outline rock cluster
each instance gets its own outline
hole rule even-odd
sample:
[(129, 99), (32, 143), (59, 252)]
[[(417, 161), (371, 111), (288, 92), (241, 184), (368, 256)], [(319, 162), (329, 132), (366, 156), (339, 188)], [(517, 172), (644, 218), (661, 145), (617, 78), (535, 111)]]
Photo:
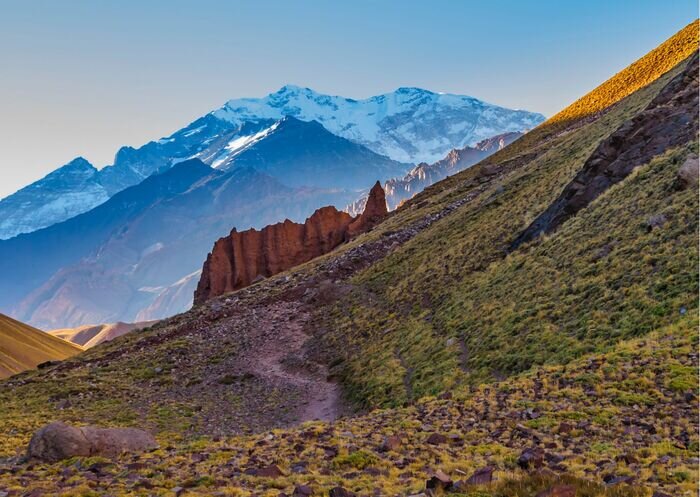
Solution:
[(216, 296), (248, 286), (264, 278), (274, 275), (329, 252), (341, 244), (372, 228), (386, 216), (387, 209), (384, 191), (378, 181), (371, 190), (363, 213), (355, 218), (330, 206), (319, 208), (302, 224), (288, 220), (266, 227), (259, 231), (254, 229), (239, 232), (234, 229), (229, 236), (217, 240), (203, 267), (202, 275), (195, 293), (194, 302), (198, 304)]

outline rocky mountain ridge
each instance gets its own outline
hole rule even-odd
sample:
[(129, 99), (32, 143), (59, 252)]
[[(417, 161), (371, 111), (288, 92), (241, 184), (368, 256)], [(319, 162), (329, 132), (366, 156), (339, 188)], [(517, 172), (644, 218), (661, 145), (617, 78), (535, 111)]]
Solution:
[[(468, 146), (460, 149), (453, 149), (442, 159), (432, 164), (420, 163), (410, 170), (405, 176), (391, 179), (385, 182), (384, 187), (389, 210), (394, 210), (403, 202), (420, 192), (427, 187), (449, 176), (468, 168), (503, 148), (520, 137), (523, 133), (515, 132), (509, 132), (483, 140), (472, 147)], [(345, 208), (352, 215), (360, 213), (364, 208), (367, 196), (363, 196)]]

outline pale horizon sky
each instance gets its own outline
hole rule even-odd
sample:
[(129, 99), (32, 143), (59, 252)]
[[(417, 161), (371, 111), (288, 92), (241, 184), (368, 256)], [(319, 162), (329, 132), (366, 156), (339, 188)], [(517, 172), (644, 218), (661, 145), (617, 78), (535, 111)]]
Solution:
[(289, 83), (308, 87), (320, 92), (361, 99), (408, 85), (435, 91), (469, 95), (499, 105), (539, 112), (549, 116), (613, 75), (698, 17), (696, 0), (590, 0), (584, 2), (492, 0), (488, 1), (359, 1), (347, 2), (260, 0), (141, 1), (49, 0), (0, 0), (0, 68), (0, 148), (0, 199), (81, 155), (99, 168), (111, 163), (120, 145), (138, 146), (173, 132), (232, 98), (263, 96)]

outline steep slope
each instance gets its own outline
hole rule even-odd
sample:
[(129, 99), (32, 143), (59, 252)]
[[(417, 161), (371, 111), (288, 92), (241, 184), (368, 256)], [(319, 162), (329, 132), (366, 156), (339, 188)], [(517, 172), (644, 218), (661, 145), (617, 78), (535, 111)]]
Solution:
[(62, 339), (51, 336), (37, 329), (0, 314), (0, 378), (4, 378), (35, 367), (39, 364), (49, 361), (62, 360), (75, 355), (82, 351), (82, 348)]
[[(692, 48), (676, 56), (668, 73), (648, 65), (652, 81), (590, 117), (540, 127), (477, 165), (425, 189), (368, 233), (308, 263), (197, 307), (138, 334), (127, 335), (46, 370), (24, 374), (1, 384), (0, 402), (10, 407), (0, 415), (5, 453), (12, 454), (38, 425), (57, 415), (66, 420), (148, 426), (167, 444), (183, 436), (211, 436), (85, 471), (79, 469), (61, 484), (64, 495), (90, 487), (124, 494), (185, 488), (202, 493), (230, 492), (264, 494), (326, 492), (336, 495), (408, 495), (480, 472), (482, 484), (451, 488), (465, 495), (605, 495), (609, 496), (696, 495), (697, 413), (698, 192), (686, 171), (697, 171), (697, 138), (678, 143), (674, 133), (665, 136), (667, 146), (548, 234), (511, 250), (512, 241), (555, 202), (602, 143), (652, 108), (656, 99), (681, 81), (697, 93), (691, 58), (697, 48), (697, 34)], [(11, 458), (4, 473), (8, 484), (50, 489), (63, 465), (25, 465)], [(311, 424), (284, 431), (270, 430), (314, 419), (335, 419), (351, 408), (382, 408), (359, 418)]]
[(654, 99), (645, 110), (627, 122), (601, 143), (588, 159), (579, 173), (564, 189), (560, 197), (527, 228), (512, 244), (516, 247), (540, 234), (550, 232), (588, 205), (611, 186), (623, 180), (636, 168), (673, 147), (685, 144), (697, 138), (698, 118), (698, 95), (695, 90), (698, 85), (698, 57), (696, 53), (688, 64), (687, 69), (667, 85)]
[(378, 154), (403, 162), (415, 162), (440, 158), (453, 148), (459, 148), (496, 134), (511, 131), (520, 132), (535, 126), (545, 119), (540, 114), (511, 110), (485, 103), (470, 97), (438, 94), (414, 88), (403, 88), (391, 93), (359, 101), (319, 94), (311, 90), (292, 86), (286, 86), (264, 98), (231, 100), (221, 108), (209, 113), (170, 135), (136, 148), (127, 145), (119, 149), (112, 164), (98, 171), (84, 165), (82, 159), (73, 160), (85, 170), (79, 175), (69, 173), (66, 166), (0, 202), (0, 240), (22, 233), (28, 233), (65, 220), (94, 208), (113, 195), (185, 160), (197, 158), (214, 167), (230, 159), (240, 149), (256, 141), (267, 133), (274, 123), (288, 116), (305, 121), (319, 121), (330, 132), (364, 146)]
[(143, 321), (145, 322), (125, 323), (121, 322), (105, 324), (91, 325), (86, 325), (75, 328), (61, 329), (51, 330), (47, 332), (51, 335), (81, 346), (86, 349), (93, 347), (103, 342), (108, 341), (135, 330), (146, 328), (156, 323), (158, 321)]
[[(577, 356), (676, 320), (697, 305), (697, 191), (674, 189), (679, 169), (689, 156), (697, 154), (696, 132), (679, 147), (673, 135), (663, 135), (672, 149), (655, 157), (564, 224), (552, 235), (509, 255), (511, 245), (532, 220), (551, 206), (566, 186), (571, 183), (601, 142), (648, 109), (655, 97), (674, 84), (674, 76), (696, 69), (685, 61), (668, 74), (609, 109), (605, 115), (549, 142), (544, 149), (530, 150), (509, 161), (498, 162), (493, 158), (418, 195), (411, 205), (432, 204), (432, 209), (442, 209), (449, 198), (471, 197), (466, 205), (426, 230), (354, 279), (354, 292), (336, 305), (333, 332), (325, 337), (331, 350), (342, 350), (338, 371), (360, 403), (397, 405), (451, 387), (506, 377), (538, 364), (566, 362)], [(697, 80), (688, 79), (688, 90), (697, 92)], [(655, 227), (654, 217), (663, 216), (662, 226)], [(397, 309), (390, 317), (382, 309)], [(361, 335), (353, 330), (370, 330)]]
[(39, 180), (0, 201), (0, 240), (11, 238), (19, 234), (34, 231), (78, 215), (106, 201), (109, 197), (107, 190), (100, 184), (97, 170), (83, 158), (77, 158)]

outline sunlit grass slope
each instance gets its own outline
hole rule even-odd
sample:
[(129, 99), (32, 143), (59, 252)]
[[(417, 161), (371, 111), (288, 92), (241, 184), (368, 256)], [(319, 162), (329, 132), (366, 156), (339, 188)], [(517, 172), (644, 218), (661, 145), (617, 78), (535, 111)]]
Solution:
[(45, 361), (66, 359), (80, 352), (82, 348), (69, 342), (53, 336), (1, 314), (0, 315), (0, 379), (35, 367)]

